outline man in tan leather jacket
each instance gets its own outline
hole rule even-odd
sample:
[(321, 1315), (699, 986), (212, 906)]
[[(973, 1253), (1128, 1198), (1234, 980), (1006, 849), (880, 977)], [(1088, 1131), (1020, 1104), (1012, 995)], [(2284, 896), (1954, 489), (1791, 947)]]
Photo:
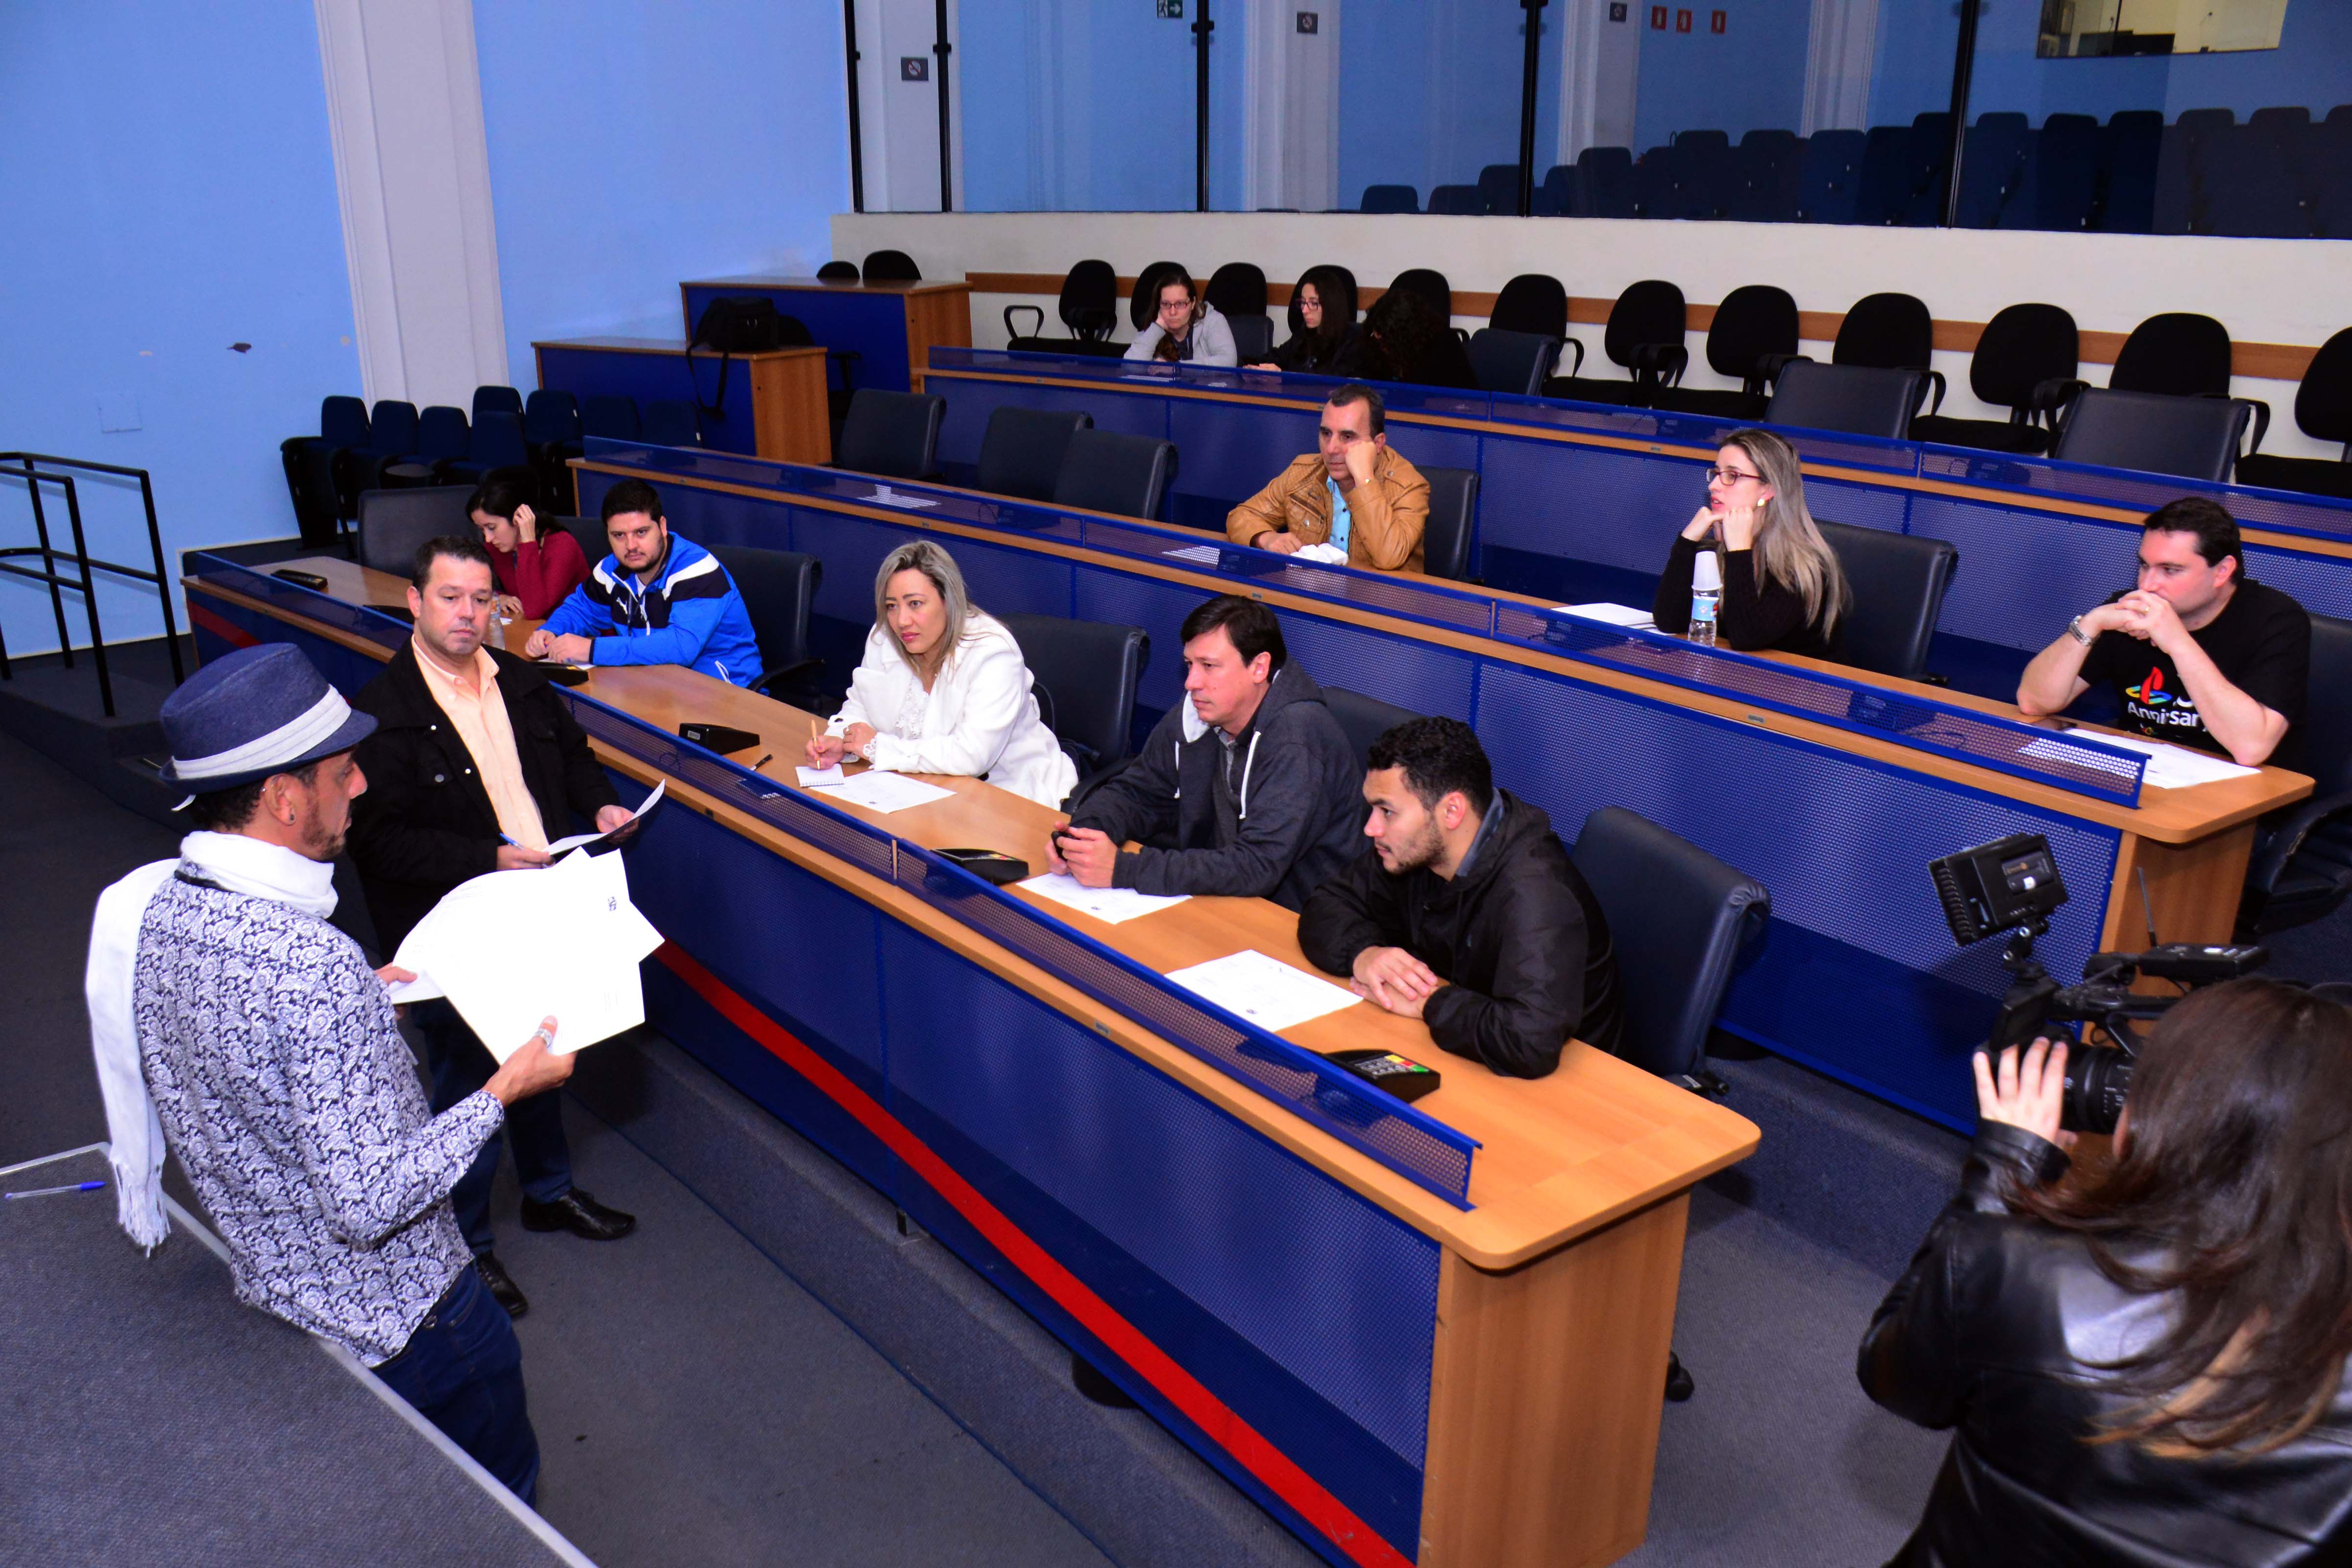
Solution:
[[(1286, 553), (1344, 537), (1349, 565), (1387, 570), (1422, 571), (1430, 493), (1429, 481), (1385, 441), (1383, 405), (1377, 391), (1351, 383), (1335, 390), (1321, 413), (1318, 453), (1302, 456), (1228, 516), (1227, 533), (1233, 542)], [(1345, 521), (1335, 527), (1335, 513)]]

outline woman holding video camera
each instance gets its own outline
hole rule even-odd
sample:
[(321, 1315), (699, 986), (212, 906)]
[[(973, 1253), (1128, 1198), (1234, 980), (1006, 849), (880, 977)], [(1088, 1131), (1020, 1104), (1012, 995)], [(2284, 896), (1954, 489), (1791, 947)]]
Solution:
[(2044, 1042), (1975, 1060), (1981, 1121), (1956, 1196), (1875, 1316), (1859, 1353), (1859, 1377), (1872, 1399), (1916, 1424), (1955, 1433), (1922, 1521), (1891, 1568), (2002, 1563), (2314, 1564), (2352, 1562), (2352, 1399), (2343, 1382), (2352, 1342), (2352, 1009), (2282, 983), (2249, 978), (2195, 992), (2170, 1009), (2141, 1044), (2113, 1157), (2067, 1181), (2074, 1134), (2061, 1131), (2065, 1049)]

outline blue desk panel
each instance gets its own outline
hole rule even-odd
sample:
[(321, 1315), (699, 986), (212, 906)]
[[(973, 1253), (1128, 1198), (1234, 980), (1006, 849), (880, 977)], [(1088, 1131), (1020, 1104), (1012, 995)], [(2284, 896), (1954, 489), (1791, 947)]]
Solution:
[(720, 390), (719, 359), (630, 351), (549, 346), (537, 349), (541, 387), (571, 393), (577, 400), (598, 395), (633, 397), (642, 416), (647, 405), (655, 401), (700, 402), (703, 411), (699, 417), (703, 445), (709, 449), (750, 455), (757, 453), (750, 364), (739, 360), (727, 360), (724, 417), (714, 417), (709, 411)]
[(682, 330), (689, 336), (709, 301), (721, 297), (751, 296), (773, 300), (780, 313), (800, 320), (814, 342), (826, 349), (854, 352), (860, 356), (850, 374), (853, 386), (905, 392), (911, 389), (906, 295), (888, 292), (867, 292), (852, 289), (832, 289), (762, 287), (750, 283), (739, 285), (687, 284), (681, 289), (687, 320)]

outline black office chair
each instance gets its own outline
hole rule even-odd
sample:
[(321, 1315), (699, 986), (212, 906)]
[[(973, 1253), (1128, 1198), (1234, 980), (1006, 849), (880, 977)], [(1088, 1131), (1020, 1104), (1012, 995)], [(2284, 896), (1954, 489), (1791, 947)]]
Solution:
[(1450, 322), (1453, 313), (1453, 298), (1450, 283), (1444, 275), (1432, 268), (1415, 268), (1398, 273), (1388, 286), (1389, 290), (1407, 290), (1418, 293), (1430, 302), (1441, 320)]
[(1685, 345), (1685, 303), (1682, 289), (1670, 282), (1650, 279), (1627, 287), (1612, 305), (1603, 337), (1604, 353), (1612, 362), (1629, 370), (1631, 379), (1621, 383), (1572, 375), (1553, 378), (1542, 388), (1545, 397), (1644, 407), (1661, 387), (1678, 380), (1688, 356)]
[(1369, 757), (1371, 745), (1390, 730), (1423, 715), (1343, 688), (1322, 686), (1324, 702), (1341, 729), (1354, 752), (1360, 770), (1369, 771)]
[(397, 574), (405, 581), (413, 574), (415, 551), (427, 540), (446, 536), (478, 536), (464, 507), (474, 488), (468, 484), (362, 491), (358, 503), (358, 559), (363, 566)]
[(1049, 411), (1006, 405), (991, 412), (978, 458), (976, 488), (996, 494), (1039, 501), (1052, 500), (1074, 432), (1092, 426), (1091, 416), (1082, 412)]
[(583, 427), (579, 406), (571, 393), (539, 389), (528, 395), (523, 423), (523, 436), (541, 498), (550, 508), (571, 503), (574, 488), (566, 460), (583, 455)]
[(1485, 391), (1528, 396), (1538, 396), (1556, 368), (1563, 340), (1559, 337), (1489, 327), (1473, 332), (1465, 348), (1478, 387)]
[(931, 395), (904, 394), (868, 387), (859, 389), (852, 398), (833, 466), (849, 470), (894, 478), (922, 479), (937, 474), (936, 452), (945, 400)]
[(1957, 566), (1958, 552), (1948, 541), (1815, 519), (1818, 528), (1835, 553), (1853, 595), (1851, 607), (1837, 626), (1837, 656), (1842, 663), (1912, 681), (1927, 679), (1927, 663), (1944, 596)]
[(2239, 940), (2249, 941), (2323, 919), (2339, 909), (2352, 891), (2352, 620), (2313, 615), (2309, 679), (2299, 768), (2315, 779), (2315, 793), (2267, 835), (2252, 858), (2236, 923)]
[(1880, 292), (1866, 296), (1848, 309), (1832, 345), (1832, 364), (1920, 370), (1933, 392), (1927, 411), (1932, 416), (1942, 403), (1948, 387), (1944, 376), (1931, 367), (1933, 346), (1933, 321), (1924, 301), (1906, 292)]
[(2319, 349), (2301, 379), (2293, 410), (2297, 426), (2313, 439), (2340, 444), (2343, 448), (2338, 459), (2286, 458), (2256, 453), (2239, 459), (2236, 482), (2352, 500), (2352, 327), (2334, 333)]
[(1149, 636), (1139, 627), (1039, 615), (1006, 614), (998, 616), (1019, 646), (1040, 703), (1041, 716), (1077, 764), (1081, 784), (1126, 760), (1130, 753), (1136, 693), (1150, 654)]
[(1764, 416), (1766, 424), (1900, 439), (1906, 438), (1915, 409), (1921, 400), (1924, 371), (1822, 364), (1805, 358), (1785, 363)]
[(2078, 391), (2078, 334), (2074, 317), (2060, 307), (2042, 303), (2022, 303), (2002, 308), (1985, 326), (1970, 361), (1969, 386), (1979, 402), (2011, 409), (2009, 421), (1963, 419), (1933, 413), (1914, 418), (1910, 437), (1917, 441), (2021, 454), (2046, 452), (2053, 440), (2057, 415)]
[(1154, 437), (1082, 428), (1072, 433), (1050, 499), (1053, 505), (1149, 520), (1159, 519), (1166, 491), (1177, 470), (1178, 449), (1172, 442)]
[(1475, 469), (1431, 466), (1419, 468), (1430, 486), (1429, 515), (1423, 536), (1423, 572), (1429, 575), (1454, 581), (1469, 581), (1471, 549), (1481, 475)]
[(1522, 274), (1510, 279), (1497, 295), (1487, 323), (1493, 329), (1559, 338), (1566, 337), (1569, 303), (1564, 286), (1556, 278), (1539, 274)]
[(1162, 277), (1181, 269), (1180, 263), (1160, 259), (1150, 264), (1139, 272), (1129, 303), (1129, 316), (1134, 331), (1139, 333), (1153, 324), (1156, 319), (1159, 289)]
[[(1088, 258), (1075, 265), (1066, 276), (1057, 301), (1057, 313), (1069, 336), (1063, 340), (1047, 340), (1041, 335), (1045, 318), (1043, 308), (1032, 305), (1008, 305), (1002, 313), (1012, 351), (1118, 354), (1123, 351), (1107, 342), (1117, 322), (1117, 278), (1110, 262)], [(1013, 326), (1014, 314), (1026, 311), (1036, 317), (1031, 334), (1020, 334)]]
[(1203, 290), (1206, 301), (1224, 317), (1234, 338), (1240, 364), (1264, 362), (1272, 349), (1274, 326), (1268, 314), (1266, 280), (1262, 268), (1249, 262), (1231, 262), (1219, 267), (1208, 281)]
[(1733, 289), (1717, 306), (1706, 335), (1705, 351), (1710, 366), (1717, 374), (1740, 380), (1740, 389), (1693, 388), (1678, 384), (1687, 350), (1677, 345), (1662, 351), (1657, 363), (1670, 372), (1677, 384), (1656, 389), (1649, 405), (1664, 410), (1745, 421), (1763, 418), (1768, 403), (1767, 391), (1780, 367), (1798, 353), (1800, 319), (1793, 298), (1785, 290), (1769, 285), (1749, 285)]
[(861, 280), (860, 269), (856, 263), (844, 259), (828, 260), (819, 268), (816, 276), (821, 280), (830, 282), (856, 283)]
[(2064, 420), (2054, 455), (2060, 460), (2224, 482), (2230, 480), (2252, 411), (2246, 400), (2087, 389), (2079, 394)]
[(556, 523), (572, 536), (582, 551), (583, 558), (592, 571), (613, 552), (604, 522), (600, 518), (564, 516), (555, 519)]
[(2166, 312), (2146, 319), (2133, 330), (2117, 353), (2108, 384), (2112, 390), (2187, 396), (2225, 396), (2229, 395), (2232, 347), (2227, 330), (2214, 318), (2191, 312)]
[(867, 254), (861, 267), (862, 279), (866, 282), (901, 281), (909, 282), (919, 281), (921, 276), (916, 263), (907, 253), (895, 249), (882, 249)]
[(713, 544), (707, 547), (733, 581), (743, 600), (761, 656), (764, 674), (748, 689), (810, 710), (824, 707), (824, 696), (809, 689), (813, 678), (823, 670), (823, 660), (810, 654), (809, 634), (814, 597), (822, 580), (823, 563), (806, 553), (739, 545)]

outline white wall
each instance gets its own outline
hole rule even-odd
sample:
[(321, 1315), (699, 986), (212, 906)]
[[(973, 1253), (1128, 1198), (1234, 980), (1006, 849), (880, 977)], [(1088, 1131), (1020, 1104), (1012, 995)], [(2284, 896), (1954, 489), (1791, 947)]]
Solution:
[[(1201, 270), (1236, 258), (1256, 260), (1273, 281), (1292, 279), (1311, 264), (1342, 261), (1370, 287), (1412, 266), (1438, 265), (1457, 290), (1495, 290), (1518, 272), (1552, 272), (1577, 296), (1609, 298), (1645, 277), (1674, 279), (1693, 303), (1712, 304), (1743, 283), (1769, 282), (1790, 289), (1801, 310), (1842, 312), (1865, 293), (1894, 289), (1919, 295), (1937, 319), (1983, 322), (2007, 303), (2041, 300), (2065, 307), (2084, 331), (2126, 331), (2159, 310), (2195, 310), (2219, 318), (2237, 341), (2315, 345), (2352, 321), (2352, 298), (2344, 288), (2352, 245), (2327, 241), (1585, 219), (1217, 214), (836, 215), (834, 253), (852, 256), (886, 245), (908, 250), (929, 279), (982, 272), (1057, 274), (1083, 257), (1108, 258), (1125, 277), (1154, 257), (1174, 257)], [(2332, 458), (2337, 451), (2305, 439), (2293, 426), (2294, 383), (2241, 378), (2232, 390), (2271, 402), (2276, 418), (2263, 450)], [(1967, 354), (1937, 353), (1935, 365), (1952, 384), (1944, 412), (1963, 416), (2004, 416), (1969, 395)], [(1002, 347), (1003, 296), (973, 296), (973, 342)], [(1570, 326), (1587, 346), (1586, 374), (1616, 374), (1601, 352), (1600, 326)], [(1690, 385), (1723, 385), (1706, 367), (1703, 333), (1692, 333)], [(2103, 384), (2108, 367), (2085, 363), (2083, 379)]]

